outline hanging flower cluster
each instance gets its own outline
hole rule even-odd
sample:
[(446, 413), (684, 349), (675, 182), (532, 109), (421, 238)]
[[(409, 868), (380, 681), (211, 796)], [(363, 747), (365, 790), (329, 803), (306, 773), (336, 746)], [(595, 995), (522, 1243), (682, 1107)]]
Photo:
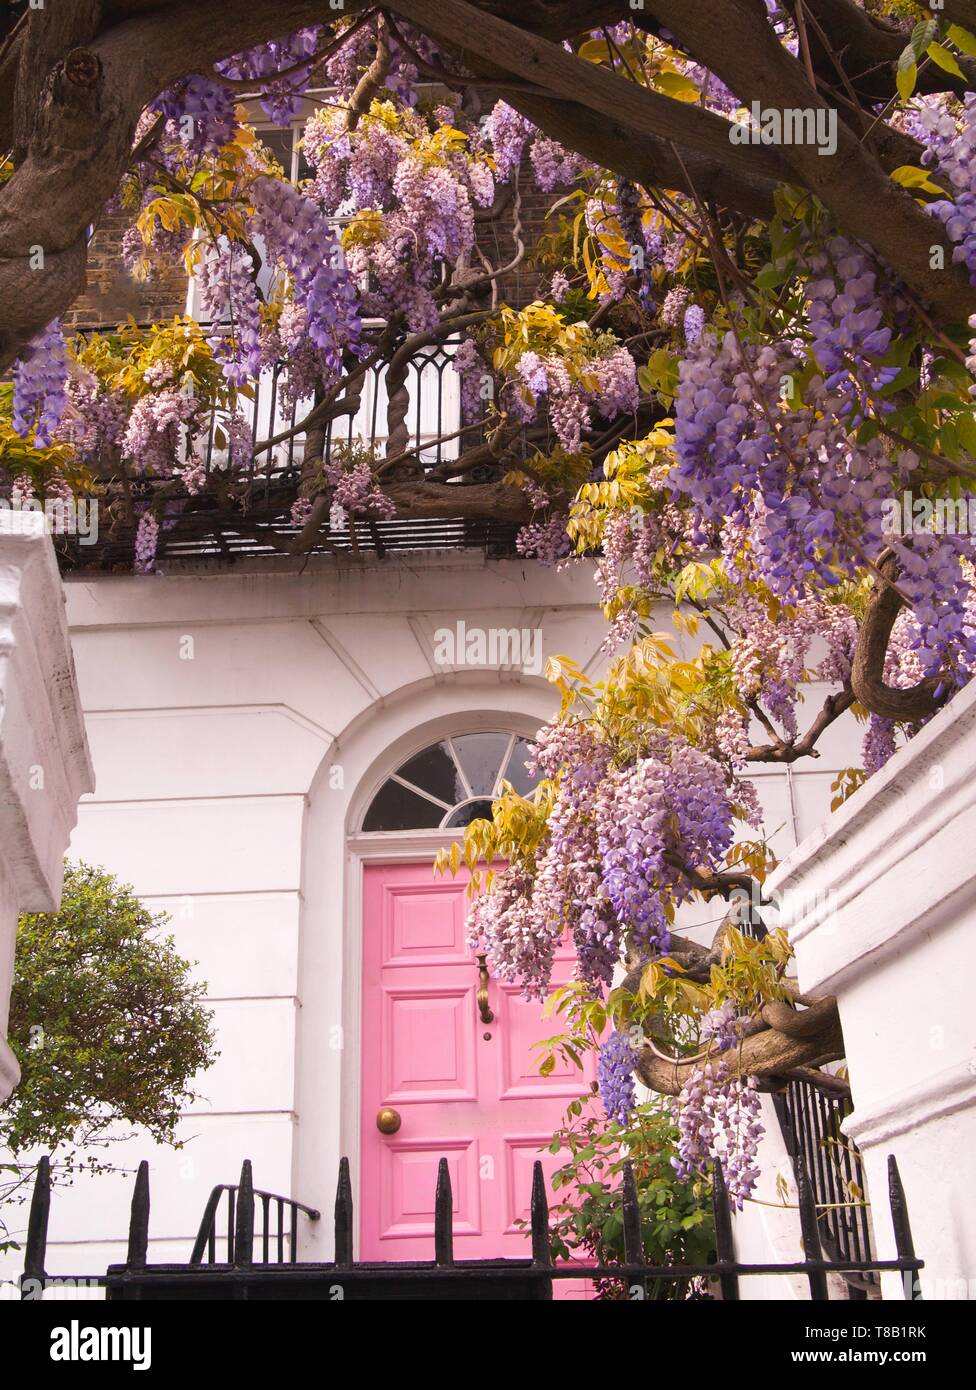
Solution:
[(487, 160), (472, 151), (464, 133), (446, 125), (432, 129), (427, 120), (409, 108), (399, 108), (390, 100), (375, 100), (361, 121), (351, 130), (342, 110), (323, 110), (312, 117), (305, 128), (304, 147), (314, 173), (310, 191), (326, 211), (352, 220), (343, 238), (351, 272), (362, 286), (364, 312), (383, 317), (405, 311), (411, 331), (421, 331), (439, 320), (436, 292), (442, 266), (471, 254), (475, 241), (474, 208), (491, 206), (495, 191), (493, 174)]
[(587, 323), (567, 323), (560, 312), (538, 301), (518, 313), (504, 307), (501, 316), (502, 341), (494, 356), (494, 366), (508, 377), (502, 400), (516, 418), (526, 423), (534, 421), (543, 402), (561, 449), (570, 454), (580, 449), (583, 435), (592, 428), (594, 415), (610, 421), (636, 411), (639, 399), (636, 360), (612, 333), (592, 331)]
[(717, 867), (731, 842), (735, 815), (723, 768), (705, 753), (681, 741), (655, 736), (652, 750), (619, 768), (612, 765), (612, 752), (583, 725), (574, 722), (549, 730), (536, 762), (542, 768), (559, 758), (559, 778), (545, 833), (535, 853), (532, 872), (516, 896), (509, 885), (478, 900), (471, 919), (471, 937), (488, 955), (494, 974), (521, 984), (528, 995), (537, 997), (548, 989), (553, 952), (565, 929), (573, 933), (581, 977), (597, 988), (610, 982), (615, 965), (627, 949), (643, 959), (667, 952), (673, 911), (694, 892), (688, 866)]
[(67, 357), (64, 339), (59, 321), (55, 320), (30, 342), (14, 369), (13, 420), (14, 429), (24, 436), (33, 430), (35, 446), (42, 448), (51, 442), (67, 403)]

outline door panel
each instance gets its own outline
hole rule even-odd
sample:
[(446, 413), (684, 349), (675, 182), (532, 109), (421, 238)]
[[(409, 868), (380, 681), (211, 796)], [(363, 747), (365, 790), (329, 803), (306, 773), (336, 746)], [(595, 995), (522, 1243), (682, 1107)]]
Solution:
[[(539, 1076), (532, 1045), (557, 1030), (552, 1021), (541, 1017), (541, 1005), (524, 1000), (518, 987), (491, 980), (488, 1003), (496, 1018), (483, 1024), (477, 1008), (478, 966), (464, 939), (466, 877), (432, 880), (430, 862), (366, 868), (364, 896), (363, 1042), (361, 1249), (362, 1260), (432, 1259), (437, 1160), (448, 1159), (454, 1196), (455, 1255), (460, 1259), (528, 1256), (528, 1237), (515, 1221), (528, 1218), (533, 1162), (541, 1157), (547, 1178), (562, 1159), (545, 1151), (571, 1100), (586, 1092), (592, 1073), (560, 1064), (548, 1078)], [(375, 1127), (378, 1109), (391, 1105), (402, 1116), (399, 1130), (390, 1136)], [(558, 952), (555, 981), (569, 979), (575, 961), (571, 948)], [(572, 1296), (572, 1289), (558, 1286), (561, 1296)]]
[[(394, 1139), (389, 1143), (385, 1155), (389, 1178), (386, 1188), (387, 1202), (384, 1208), (379, 1237), (381, 1242), (401, 1239), (421, 1239), (431, 1257), (434, 1228), (431, 1193), (435, 1190), (440, 1157), (447, 1158), (452, 1186), (455, 1236), (479, 1236), (481, 1232), (480, 1194), (477, 1171), (477, 1149), (473, 1140), (401, 1141)], [(402, 1253), (385, 1258), (407, 1258)]]
[[(560, 1030), (557, 1020), (541, 1018), (541, 1007), (537, 1002), (524, 999), (518, 986), (502, 982), (492, 995), (499, 1021), (500, 1052), (502, 1057), (501, 1100), (549, 1098), (562, 1100), (553, 1113), (561, 1120), (568, 1102), (582, 1094), (587, 1080), (571, 1062), (558, 1058), (552, 1072), (546, 1077), (540, 1076), (538, 1070), (538, 1053), (532, 1045)], [(569, 972), (558, 963), (553, 978), (566, 978)]]
[(384, 1074), (388, 1081), (384, 1088), (387, 1103), (478, 1100), (474, 1062), (474, 1044), (467, 1015), (468, 996), (464, 989), (430, 991), (383, 989)]

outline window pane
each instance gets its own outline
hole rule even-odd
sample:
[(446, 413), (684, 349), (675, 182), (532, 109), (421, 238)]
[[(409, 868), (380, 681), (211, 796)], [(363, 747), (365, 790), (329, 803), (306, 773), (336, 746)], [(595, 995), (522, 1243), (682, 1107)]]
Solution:
[(313, 177), (314, 171), (306, 156), (303, 141), (299, 140), (298, 163), (297, 176), (300, 181), (305, 181)]
[(454, 760), (446, 743), (440, 743), (423, 750), (398, 769), (399, 776), (451, 806), (466, 797), (467, 793), (462, 784)]
[(374, 799), (366, 815), (363, 825), (364, 831), (392, 831), (438, 827), (443, 814), (437, 806), (390, 779), (386, 782)]
[(455, 737), (452, 741), (460, 761), (474, 794), (489, 796), (493, 794), (499, 770), (510, 740), (510, 735), (502, 733), (481, 733)]
[(258, 136), (261, 141), (270, 151), (282, 167), (286, 179), (291, 179), (294, 141), (294, 131), (290, 128), (263, 128), (258, 131)]
[(515, 790), (521, 795), (526, 796), (534, 789), (539, 779), (536, 775), (529, 773), (525, 765), (529, 752), (534, 746), (533, 741), (522, 737), (516, 740), (509, 763), (504, 775), (506, 780), (511, 783)]
[(492, 804), (491, 800), (486, 799), (468, 803), (457, 808), (445, 822), (445, 826), (455, 828), (467, 826), (476, 819), (491, 819), (492, 811)]

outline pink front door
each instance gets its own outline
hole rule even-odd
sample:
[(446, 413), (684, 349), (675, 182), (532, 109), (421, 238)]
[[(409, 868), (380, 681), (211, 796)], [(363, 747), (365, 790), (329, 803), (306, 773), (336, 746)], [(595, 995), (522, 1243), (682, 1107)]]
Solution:
[[(532, 1044), (560, 1030), (557, 1022), (541, 1018), (541, 1006), (523, 1000), (518, 987), (492, 980), (488, 986), (493, 1022), (482, 1023), (477, 1004), (478, 966), (465, 941), (466, 877), (433, 879), (430, 862), (366, 868), (364, 928), (361, 1237), (360, 1259), (393, 1261), (433, 1259), (434, 1199), (439, 1158), (448, 1159), (454, 1198), (455, 1258), (529, 1257), (529, 1237), (514, 1223), (528, 1214), (533, 1162), (541, 1157), (547, 1176), (562, 1160), (538, 1150), (547, 1147), (570, 1101), (587, 1091), (590, 1076), (571, 1066), (558, 1067), (549, 1077), (540, 1077)], [(385, 1106), (398, 1111), (402, 1124), (394, 1135), (379, 1132), (376, 1113)], [(572, 952), (565, 951), (553, 978), (567, 980), (572, 970)]]

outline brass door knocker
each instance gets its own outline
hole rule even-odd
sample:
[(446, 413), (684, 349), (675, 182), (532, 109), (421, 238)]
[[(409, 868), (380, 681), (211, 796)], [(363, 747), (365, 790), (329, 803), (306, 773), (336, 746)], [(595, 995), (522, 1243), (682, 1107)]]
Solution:
[(478, 989), (476, 998), (480, 1019), (483, 1024), (490, 1024), (494, 1019), (494, 1014), (489, 1006), (488, 997), (489, 973), (486, 961), (486, 954), (479, 954), (477, 958), (478, 966)]

